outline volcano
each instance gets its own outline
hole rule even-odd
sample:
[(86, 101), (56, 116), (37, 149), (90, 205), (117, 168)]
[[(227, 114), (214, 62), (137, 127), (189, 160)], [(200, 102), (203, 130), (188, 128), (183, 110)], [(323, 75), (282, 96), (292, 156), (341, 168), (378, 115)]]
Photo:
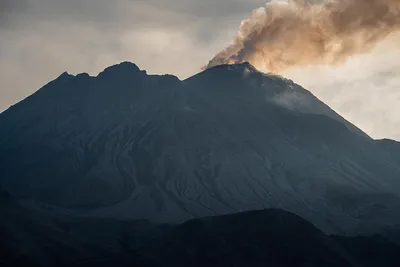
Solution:
[(248, 63), (216, 66), (182, 81), (171, 75), (149, 75), (133, 63), (123, 62), (106, 69), (95, 77), (85, 74), (71, 75), (66, 72), (24, 100), (0, 114), (0, 184), (26, 207), (53, 213), (78, 216), (126, 219), (146, 219), (156, 222), (178, 223), (193, 218), (272, 208), (282, 209), (299, 215), (327, 233), (350, 233), (371, 232), (386, 226), (400, 224), (400, 167), (398, 158), (400, 147), (397, 142), (389, 140), (375, 140), (347, 121), (305, 89), (292, 81), (279, 76), (260, 72)]

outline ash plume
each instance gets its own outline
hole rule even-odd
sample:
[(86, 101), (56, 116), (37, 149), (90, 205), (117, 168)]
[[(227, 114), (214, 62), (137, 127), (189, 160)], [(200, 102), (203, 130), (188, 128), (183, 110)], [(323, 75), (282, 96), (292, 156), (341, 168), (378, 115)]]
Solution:
[(378, 43), (394, 32), (400, 30), (400, 0), (346, 0), (312, 1), (303, 0), (287, 1), (277, 1), (273, 0), (265, 6), (254, 11), (251, 18), (242, 21), (239, 31), (232, 44), (215, 56), (203, 69), (218, 65), (245, 62), (249, 62), (259, 69), (265, 71), (279, 73), (291, 67), (311, 65), (334, 65), (342, 63), (352, 56), (370, 51)]

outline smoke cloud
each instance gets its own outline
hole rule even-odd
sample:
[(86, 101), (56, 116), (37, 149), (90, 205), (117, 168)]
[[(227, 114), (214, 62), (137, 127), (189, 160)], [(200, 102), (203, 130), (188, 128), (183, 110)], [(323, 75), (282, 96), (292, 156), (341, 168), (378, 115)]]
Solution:
[(337, 0), (309, 1), (305, 0), (285, 1), (279, 1), (273, 0), (264, 7), (254, 11), (251, 18), (242, 21), (239, 31), (232, 44), (214, 57), (204, 68), (212, 67), (217, 65), (244, 62), (249, 62), (262, 71), (280, 73), (290, 68), (295, 67), (313, 65), (337, 65), (343, 63), (352, 56), (370, 51), (381, 41), (400, 28), (400, 0)]

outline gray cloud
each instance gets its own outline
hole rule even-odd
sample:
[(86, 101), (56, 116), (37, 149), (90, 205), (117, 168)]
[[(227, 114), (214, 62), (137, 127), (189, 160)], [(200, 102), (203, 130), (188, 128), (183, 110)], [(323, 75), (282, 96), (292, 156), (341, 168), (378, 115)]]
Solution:
[(176, 12), (190, 14), (199, 18), (206, 18), (219, 19), (226, 17), (231, 17), (237, 15), (241, 16), (244, 14), (250, 14), (251, 10), (260, 6), (260, 5), (264, 5), (265, 1), (253, 0), (249, 0), (245, 1), (241, 0), (227, 0), (223, 1), (207, 0), (202, 1), (190, 0), (175, 0), (171, 1), (155, 0), (142, 0), (140, 1), (148, 3), (154, 7), (159, 8), (166, 10), (171, 10)]
[(9, 22), (15, 19), (15, 15), (22, 13), (26, 7), (26, 1), (24, 0), (1, 0), (0, 3), (0, 29), (9, 26)]
[[(203, 20), (212, 19), (216, 23), (213, 25), (218, 27), (219, 24), (232, 23), (228, 18), (243, 18), (250, 14), (251, 10), (259, 6), (264, 4), (264, 0), (225, 0), (217, 2), (213, 0), (195, 1), (197, 0), (172, 0), (168, 1), (160, 0), (118, 0), (114, 1), (100, 0), (70, 0), (66, 1), (56, 0), (18, 0), (14, 3), (24, 1), (26, 8), (20, 10), (24, 15), (36, 20), (63, 21), (88, 23), (97, 27), (120, 26), (129, 27), (129, 22), (142, 22), (167, 26), (172, 25), (177, 26), (184, 19), (197, 19)], [(238, 21), (235, 21), (232, 27), (237, 28)], [(20, 6), (23, 4), (12, 4), (15, 6)]]

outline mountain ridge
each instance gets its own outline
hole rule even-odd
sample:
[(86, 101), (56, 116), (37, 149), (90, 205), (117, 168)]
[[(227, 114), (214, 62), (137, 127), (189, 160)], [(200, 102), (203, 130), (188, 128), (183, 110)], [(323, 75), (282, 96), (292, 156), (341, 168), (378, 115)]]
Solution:
[(400, 222), (400, 218), (393, 212), (400, 207), (399, 182), (400, 167), (391, 153), (320, 101), (310, 92), (288, 79), (259, 72), (247, 63), (211, 68), (182, 81), (172, 75), (149, 75), (134, 64), (125, 62), (108, 68), (95, 77), (79, 74), (75, 76), (66, 74), (47, 84), (34, 94), (0, 115), (0, 148), (1, 172), (5, 174), (0, 184), (25, 203), (40, 209), (51, 206), (54, 212), (66, 212), (74, 215), (138, 219), (144, 218), (159, 222), (179, 222), (192, 218), (265, 208), (280, 208), (300, 215), (324, 231), (342, 233), (373, 230), (383, 225)]

